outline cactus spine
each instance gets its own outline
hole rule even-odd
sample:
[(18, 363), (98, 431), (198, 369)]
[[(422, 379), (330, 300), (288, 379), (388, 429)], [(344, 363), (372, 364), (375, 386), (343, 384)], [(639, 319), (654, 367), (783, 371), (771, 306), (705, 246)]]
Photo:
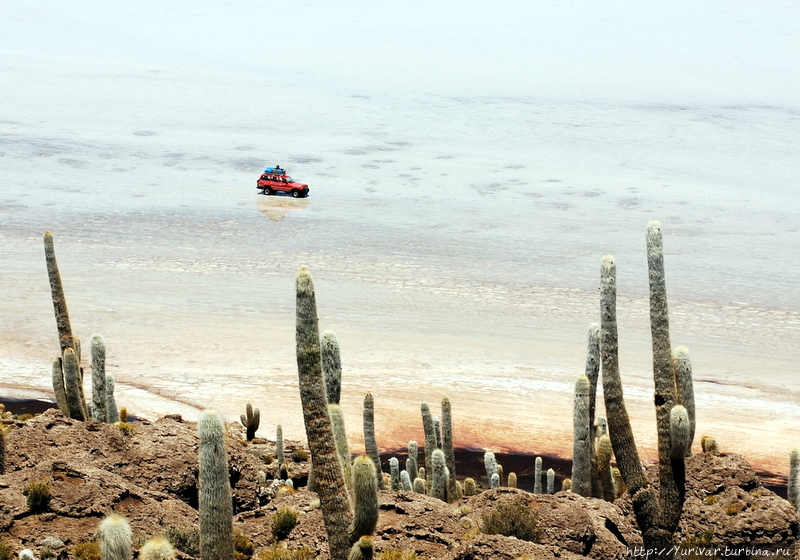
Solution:
[(160, 536), (156, 536), (146, 542), (139, 551), (139, 558), (142, 560), (175, 560), (175, 552), (172, 546), (168, 540)]
[(325, 378), (327, 400), (329, 404), (339, 404), (341, 391), (341, 376), (342, 374), (340, 352), (340, 346), (336, 334), (332, 331), (325, 331), (322, 335), (320, 346), (323, 373)]
[(507, 481), (507, 485), (512, 488), (517, 488), (518, 483), (517, 480), (517, 476), (514, 472), (510, 472), (508, 476)]
[(445, 457), (446, 466), (449, 470), (449, 474), (447, 494), (450, 498), (457, 496), (456, 482), (455, 455), (453, 436), (452, 417), (452, 405), (449, 397), (445, 396), (442, 400), (441, 406), (442, 410), (442, 447)]
[(685, 456), (687, 457), (691, 456), (691, 447), (694, 439), (696, 422), (695, 417), (695, 403), (693, 385), (692, 367), (689, 352), (686, 347), (681, 346), (676, 348), (673, 354), (675, 366), (677, 397), (678, 402), (686, 409), (689, 426), (688, 443)]
[(432, 453), (438, 448), (434, 420), (429, 406), (427, 402), (421, 402), (421, 411), (425, 440), (425, 446), (424, 450), (425, 456), (425, 467), (427, 486), (431, 487), (432, 465)]
[(555, 473), (553, 469), (549, 468), (546, 474), (547, 479), (546, 494), (554, 494)]
[(408, 471), (410, 479), (413, 480), (418, 477), (418, 445), (416, 441), (412, 440), (408, 442), (408, 458), (406, 464), (406, 470)]
[(282, 426), (277, 424), (276, 435), (276, 457), (279, 465), (285, 463), (284, 442), (283, 437)]
[(374, 461), (376, 468), (376, 475), (378, 486), (381, 490), (385, 488), (381, 466), (381, 462), (375, 434), (374, 411), (374, 399), (371, 393), (369, 392), (365, 394), (363, 409), (363, 420), (365, 448), (366, 454)]
[(215, 410), (207, 410), (199, 418), (197, 428), (200, 441), (198, 454), (199, 458), (199, 484), (198, 501), (200, 544), (200, 556), (202, 560), (233, 560), (234, 556), (232, 499), (231, 495), (227, 456), (225, 445), (225, 429), (222, 419)]
[(258, 408), (254, 410), (250, 402), (246, 402), (246, 412), (244, 415), (240, 415), (240, 422), (246, 429), (246, 440), (250, 441), (254, 438), (260, 422), (260, 412)]
[(447, 501), (447, 480), (445, 458), (443, 451), (439, 449), (435, 449), (432, 454), (431, 458), (433, 470), (431, 478), (432, 479), (430, 496), (439, 499), (443, 501)]
[(800, 450), (796, 449), (793, 449), (790, 454), (790, 464), (788, 480), (787, 497), (789, 502), (796, 506), (798, 505), (798, 476), (800, 476)]
[(116, 514), (112, 514), (104, 519), (100, 524), (99, 529), (99, 543), (102, 560), (131, 560), (132, 556), (132, 533), (131, 528), (126, 519), (121, 516)]
[(403, 492), (404, 491), (412, 491), (412, 483), (409, 474), (407, 470), (400, 471), (400, 479)]
[(534, 490), (534, 494), (542, 494), (542, 457), (536, 457), (535, 462), (535, 469)]
[(575, 387), (573, 428), (574, 429), (572, 476), (572, 491), (582, 496), (588, 497), (592, 495), (591, 471), (592, 455), (592, 438), (590, 434), (590, 380), (584, 375), (578, 377)]
[(399, 462), (397, 458), (393, 457), (389, 459), (390, 471), (390, 489), (393, 491), (399, 491), (401, 487)]
[(108, 418), (106, 398), (106, 375), (105, 371), (106, 349), (106, 345), (103, 336), (99, 334), (92, 335), (91, 344), (92, 378), (92, 419), (101, 422), (107, 422)]
[(353, 493), (352, 482), (353, 478), (352, 473), (352, 461), (346, 434), (345, 423), (342, 408), (337, 404), (329, 404), (328, 408), (332, 424), (337, 453), (342, 467), (344, 478), (345, 479), (348, 493), (352, 503)]
[(307, 438), (311, 454), (314, 480), (327, 533), (331, 560), (343, 560), (347, 558), (350, 546), (348, 530), (353, 518), (350, 510), (342, 468), (337, 453), (330, 418), (328, 412), (325, 385), (321, 367), (320, 342), (314, 287), (311, 277), (306, 269), (300, 269), (296, 279), (296, 333), (299, 385)]
[(86, 411), (86, 405), (83, 398), (82, 381), (81, 373), (76, 353), (72, 348), (67, 348), (64, 352), (63, 361), (64, 381), (69, 417), (75, 419), (83, 421), (87, 420)]
[(112, 373), (106, 373), (106, 406), (108, 423), (114, 423), (119, 422), (120, 418), (114, 394), (115, 388), (115, 379)]
[(653, 221), (648, 224), (646, 236), (650, 292), (650, 312), (653, 358), (653, 368), (658, 439), (659, 469), (659, 526), (670, 534), (674, 533), (679, 523), (684, 498), (685, 468), (683, 457), (674, 458), (672, 452), (671, 421), (671, 411), (676, 402), (676, 378), (670, 341), (668, 308), (664, 269), (664, 259), (661, 227), (659, 222)]
[(360, 537), (372, 535), (377, 524), (379, 513), (378, 493), (376, 471), (374, 463), (366, 454), (356, 458), (353, 464), (352, 472), (353, 478), (354, 512), (351, 525), (348, 530), (349, 539), (351, 543), (356, 542)]

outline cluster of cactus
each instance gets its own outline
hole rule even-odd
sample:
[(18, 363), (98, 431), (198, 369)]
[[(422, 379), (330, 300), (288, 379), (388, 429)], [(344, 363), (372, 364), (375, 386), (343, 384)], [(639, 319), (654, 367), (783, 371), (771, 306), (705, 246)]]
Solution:
[[(691, 367), (686, 349), (670, 350), (669, 325), (664, 269), (661, 225), (652, 221), (647, 228), (647, 247), (650, 293), (650, 310), (658, 442), (659, 466), (659, 493), (646, 480), (639, 458), (624, 401), (619, 370), (616, 312), (616, 266), (612, 256), (603, 257), (601, 268), (601, 319), (600, 340), (604, 397), (609, 431), (613, 450), (624, 484), (632, 498), (633, 508), (646, 548), (669, 547), (681, 516), (685, 487), (685, 456), (689, 453), (694, 433), (694, 401), (691, 377)], [(574, 491), (576, 482), (573, 475), (572, 485)]]
[[(452, 426), (452, 405), (449, 397), (445, 396), (441, 402), (442, 415), (441, 420), (433, 416), (428, 402), (422, 402), (420, 408), (422, 417), (425, 440), (425, 468), (418, 469), (418, 474), (421, 481), (419, 485), (415, 480), (413, 484), (414, 489), (424, 486), (425, 493), (447, 502), (451, 502), (460, 499), (463, 493), (460, 483), (456, 480), (455, 463), (455, 453)], [(409, 447), (409, 457), (416, 469), (417, 442), (410, 442)]]
[[(351, 493), (345, 478), (343, 463), (336, 442), (336, 436), (330, 412), (332, 396), (338, 399), (338, 395), (329, 396), (326, 387), (326, 374), (323, 370), (315, 296), (312, 278), (306, 269), (301, 269), (296, 278), (296, 336), (299, 385), (307, 439), (311, 453), (314, 486), (319, 498), (332, 560), (345, 560), (349, 558), (368, 558), (372, 556), (371, 535), (378, 520), (378, 506), (379, 464), (368, 454), (355, 459), (352, 470)], [(374, 441), (374, 417), (372, 423), (372, 438)], [(367, 409), (365, 405), (365, 429), (367, 422)]]
[[(55, 315), (60, 347), (60, 356), (54, 360), (52, 374), (52, 383), (57, 404), (62, 413), (67, 417), (83, 421), (90, 419), (83, 387), (84, 374), (81, 365), (81, 350), (80, 339), (73, 335), (61, 279), (56, 259), (52, 233), (48, 231), (44, 234), (45, 257)], [(101, 335), (95, 334), (92, 338), (91, 356), (92, 362), (92, 398), (91, 419), (102, 422), (114, 423), (119, 421), (114, 395), (114, 377), (105, 373), (105, 341)]]
[(254, 439), (260, 423), (260, 413), (259, 409), (253, 409), (251, 402), (246, 402), (246, 410), (244, 415), (240, 415), (240, 421), (246, 430), (246, 440), (251, 441)]
[[(98, 528), (100, 553), (102, 560), (131, 560), (133, 555), (132, 531), (129, 523), (125, 518), (117, 514), (111, 514), (102, 520)], [(139, 550), (138, 557), (142, 560), (175, 560), (175, 550), (167, 539), (161, 536), (155, 536), (144, 543)], [(20, 553), (20, 560), (24, 555)]]

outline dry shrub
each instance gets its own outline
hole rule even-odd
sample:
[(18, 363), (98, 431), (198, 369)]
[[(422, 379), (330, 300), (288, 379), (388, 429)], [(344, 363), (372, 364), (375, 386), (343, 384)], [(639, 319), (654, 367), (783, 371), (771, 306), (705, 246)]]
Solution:
[(299, 512), (291, 508), (285, 507), (279, 509), (273, 516), (273, 522), (272, 533), (276, 540), (280, 541), (287, 538), (298, 522)]
[(27, 496), (27, 506), (30, 512), (35, 513), (39, 513), (47, 511), (51, 496), (49, 480), (45, 480), (33, 481), (26, 485), (23, 491), (23, 495)]
[(384, 551), (377, 554), (378, 560), (423, 560), (413, 551), (401, 551), (397, 549), (388, 549)]
[(171, 527), (167, 529), (164, 535), (174, 548), (192, 557), (199, 558), (200, 554), (199, 539), (199, 528), (192, 526), (184, 526), (182, 527)]
[(254, 550), (254, 543), (245, 535), (236, 528), (233, 535), (234, 539), (235, 560), (249, 560), (252, 558)]
[(482, 517), (481, 531), (486, 534), (497, 534), (516, 537), (521, 540), (532, 542), (538, 542), (543, 535), (538, 522), (538, 512), (528, 506), (526, 502), (519, 497), (512, 501), (499, 504), (495, 509)]
[(12, 560), (14, 556), (14, 552), (10, 545), (1, 540), (0, 541), (0, 560)]
[(136, 428), (132, 424), (125, 422), (118, 422), (114, 424), (120, 431), (124, 436), (133, 436), (136, 432)]
[(303, 446), (299, 446), (293, 450), (291, 457), (294, 462), (303, 462), (309, 460), (309, 453)]
[(86, 542), (76, 544), (72, 549), (74, 557), (78, 560), (102, 560), (102, 556), (100, 551), (99, 542), (100, 541), (95, 540)]
[(258, 556), (258, 560), (312, 560), (316, 557), (316, 553), (312, 550), (306, 547), (302, 547), (298, 549), (289, 549), (278, 546), (262, 549)]

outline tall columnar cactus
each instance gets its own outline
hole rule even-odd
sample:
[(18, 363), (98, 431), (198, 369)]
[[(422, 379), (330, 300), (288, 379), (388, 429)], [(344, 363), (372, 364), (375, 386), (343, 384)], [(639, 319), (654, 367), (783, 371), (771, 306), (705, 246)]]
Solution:
[(434, 426), (434, 430), (436, 438), (436, 444), (437, 448), (442, 449), (441, 423), (440, 418), (436, 416), (433, 417)]
[(493, 474), (497, 474), (497, 463), (494, 452), (488, 451), (484, 453), (484, 464), (487, 475), (487, 479), (491, 484), (491, 479)]
[(390, 471), (390, 489), (393, 491), (399, 491), (401, 488), (400, 473), (399, 462), (397, 458), (393, 457), (389, 459)]
[(605, 434), (598, 439), (594, 475), (596, 482), (594, 485), (597, 490), (595, 497), (601, 498), (607, 501), (612, 502), (616, 499), (610, 463), (612, 454), (612, 445), (609, 435)]
[(114, 423), (118, 422), (120, 418), (114, 394), (115, 388), (115, 379), (112, 373), (106, 373), (106, 399), (107, 421), (109, 423)]
[(412, 481), (418, 477), (418, 445), (416, 441), (412, 440), (408, 442), (408, 456), (406, 464), (406, 469), (409, 473), (409, 476)]
[(161, 536), (155, 536), (146, 542), (141, 548), (139, 552), (139, 556), (140, 560), (175, 560), (175, 551), (170, 542), (165, 538)]
[(106, 397), (106, 375), (105, 371), (106, 351), (106, 345), (104, 337), (99, 334), (93, 334), (91, 341), (92, 383), (92, 408), (91, 415), (93, 420), (106, 423), (108, 419)]
[(378, 486), (381, 490), (385, 488), (381, 466), (380, 456), (375, 434), (374, 407), (374, 399), (371, 393), (367, 392), (364, 399), (363, 412), (364, 442), (366, 454), (374, 461), (376, 468), (376, 475)]
[(535, 469), (534, 492), (536, 494), (542, 494), (542, 457), (536, 457), (535, 462)]
[(112, 514), (105, 518), (99, 525), (99, 544), (102, 560), (131, 560), (132, 556), (132, 533), (131, 528), (127, 520), (121, 516), (116, 514)]
[(695, 417), (695, 403), (693, 385), (692, 367), (688, 349), (683, 346), (679, 346), (673, 353), (676, 377), (677, 401), (686, 409), (689, 425), (689, 440), (686, 452), (686, 457), (691, 456), (691, 446), (694, 439), (696, 422)]
[(283, 436), (282, 425), (278, 424), (276, 430), (276, 457), (279, 465), (285, 463), (284, 442)]
[(593, 438), (590, 432), (590, 394), (591, 388), (589, 379), (582, 375), (577, 378), (575, 389), (573, 427), (574, 433), (573, 444), (572, 491), (582, 496), (588, 497), (592, 496), (591, 464), (592, 460), (592, 442)]
[(332, 330), (323, 332), (320, 344), (322, 368), (325, 379), (326, 392), (327, 398), (329, 404), (339, 404), (341, 391), (341, 379), (342, 373), (340, 353), (340, 346), (336, 335)]
[(348, 538), (348, 530), (353, 518), (346, 490), (342, 466), (338, 458), (330, 417), (328, 413), (326, 390), (321, 367), (320, 342), (314, 287), (311, 277), (306, 269), (300, 269), (296, 279), (296, 334), (299, 386), (307, 438), (311, 454), (314, 480), (328, 537), (331, 560), (346, 560), (351, 544)]
[(443, 501), (447, 501), (447, 478), (444, 452), (440, 449), (435, 449), (432, 454), (431, 458), (433, 471), (431, 478), (431, 489), (430, 496), (439, 499)]
[(446, 396), (442, 398), (441, 408), (442, 410), (442, 447), (445, 457), (446, 466), (449, 471), (448, 487), (447, 492), (448, 496), (453, 497), (457, 496), (456, 484), (457, 480), (456, 475), (455, 454), (453, 434), (452, 411), (452, 406), (450, 398)]
[(650, 313), (653, 356), (653, 365), (659, 461), (659, 508), (660, 512), (659, 525), (664, 531), (674, 534), (679, 522), (684, 499), (685, 469), (683, 457), (674, 458), (672, 452), (671, 421), (671, 410), (676, 403), (676, 378), (670, 341), (668, 308), (665, 279), (662, 234), (660, 223), (652, 220), (648, 225), (646, 236), (650, 292)]
[[(596, 397), (596, 390), (599, 377), (600, 365), (600, 326), (596, 323), (589, 324), (588, 333), (587, 356), (585, 370), (585, 375), (589, 382), (589, 397), (588, 410), (590, 433), (595, 421)], [(592, 454), (594, 453), (594, 444), (591, 432), (590, 434), (590, 443)]]
[(546, 475), (547, 479), (546, 494), (554, 494), (555, 474), (554, 470), (552, 468), (548, 468)]
[(379, 513), (379, 506), (376, 469), (373, 461), (366, 454), (355, 458), (352, 469), (354, 498), (354, 513), (351, 524), (348, 530), (349, 539), (351, 543), (356, 542), (360, 537), (372, 535), (377, 524)]
[(431, 487), (432, 463), (432, 455), (434, 450), (438, 449), (434, 420), (429, 406), (427, 402), (421, 402), (421, 411), (425, 441), (425, 446), (424, 450), (425, 458), (425, 467), (427, 486)]
[(200, 442), (198, 451), (199, 469), (198, 506), (199, 517), (200, 555), (201, 560), (234, 560), (234, 554), (232, 496), (231, 495), (227, 456), (225, 445), (225, 427), (219, 414), (213, 410), (206, 410), (201, 415), (197, 424), (197, 428)]
[(407, 470), (400, 471), (400, 479), (403, 492), (404, 491), (412, 491), (413, 488), (410, 476)]
[(60, 410), (65, 417), (69, 417), (69, 408), (67, 402), (66, 392), (64, 384), (63, 365), (63, 357), (54, 359), (52, 371), (52, 379), (55, 397), (58, 406)]
[(260, 413), (259, 409), (253, 409), (251, 402), (246, 402), (246, 412), (244, 415), (240, 415), (240, 421), (246, 429), (246, 440), (250, 441), (255, 438), (255, 434), (258, 429), (260, 422)]
[(352, 480), (352, 460), (346, 435), (346, 431), (344, 417), (341, 407), (337, 404), (329, 404), (328, 409), (331, 420), (337, 452), (342, 467), (345, 483), (346, 481), (348, 494), (352, 502), (353, 495)]
[(87, 417), (86, 405), (82, 385), (82, 377), (76, 353), (72, 348), (67, 348), (64, 352), (62, 363), (64, 372), (64, 383), (67, 401), (67, 405), (70, 418), (85, 421)]
[(800, 450), (796, 449), (793, 449), (790, 454), (790, 459), (788, 480), (787, 497), (788, 501), (798, 507), (799, 484), (798, 476), (800, 476)]
[(60, 275), (55, 255), (53, 237), (51, 231), (46, 231), (44, 235), (44, 244), (46, 263), (58, 333), (60, 346), (60, 354), (63, 356), (64, 351), (68, 348), (73, 348), (73, 338), (66, 301), (64, 294)]
[(601, 357), (603, 390), (608, 426), (615, 458), (625, 483), (632, 498), (634, 513), (643, 535), (644, 544), (648, 548), (664, 548), (670, 545), (671, 533), (666, 533), (657, 526), (659, 516), (657, 498), (657, 494), (645, 479), (624, 401), (619, 368), (616, 311), (616, 267), (613, 257), (605, 255), (601, 263)]

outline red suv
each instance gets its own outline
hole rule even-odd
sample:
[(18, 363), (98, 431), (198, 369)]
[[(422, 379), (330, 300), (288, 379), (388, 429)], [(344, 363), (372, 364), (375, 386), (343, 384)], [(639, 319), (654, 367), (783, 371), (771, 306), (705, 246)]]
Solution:
[(290, 193), (295, 198), (302, 198), (306, 197), (309, 191), (308, 185), (294, 181), (291, 177), (286, 174), (285, 170), (278, 167), (267, 168), (260, 178), (257, 182), (257, 187), (261, 192), (261, 194), (271, 195), (280, 192)]

